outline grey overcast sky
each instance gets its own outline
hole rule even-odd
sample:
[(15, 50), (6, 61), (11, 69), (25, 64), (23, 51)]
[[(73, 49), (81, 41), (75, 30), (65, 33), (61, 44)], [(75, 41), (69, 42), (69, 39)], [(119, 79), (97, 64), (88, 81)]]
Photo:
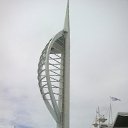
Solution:
[[(112, 102), (114, 117), (118, 111), (128, 111), (128, 0), (70, 0), (71, 48), (71, 107), (70, 122), (71, 128), (90, 128), (95, 116), (96, 107), (99, 105), (103, 114), (107, 114), (107, 109), (109, 105), (109, 96), (113, 96), (121, 99), (121, 102)], [(59, 31), (63, 29), (64, 19), (65, 16), (66, 0), (0, 0), (0, 74), (0, 126), (10, 128), (10, 126), (15, 124), (19, 128), (55, 128), (56, 126), (43, 101), (38, 87), (37, 74), (37, 68), (38, 62), (41, 52), (50, 38), (54, 36)]]

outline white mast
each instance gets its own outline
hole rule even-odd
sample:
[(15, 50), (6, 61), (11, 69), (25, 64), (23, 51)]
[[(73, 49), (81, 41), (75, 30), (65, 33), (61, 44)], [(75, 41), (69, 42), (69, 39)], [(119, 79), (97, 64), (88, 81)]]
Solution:
[(67, 6), (65, 19), (64, 26), (64, 31), (68, 32), (69, 34), (70, 30), (70, 25), (69, 12), (69, 0), (67, 2)]
[(67, 5), (67, 7), (65, 19), (64, 29), (65, 35), (65, 63), (64, 78), (64, 99), (63, 104), (64, 102), (63, 118), (64, 118), (63, 123), (64, 127), (62, 128), (69, 128), (70, 122), (69, 124), (70, 109), (69, 111), (70, 105), (70, 27), (69, 23), (70, 25), (69, 20), (69, 0), (68, 0)]

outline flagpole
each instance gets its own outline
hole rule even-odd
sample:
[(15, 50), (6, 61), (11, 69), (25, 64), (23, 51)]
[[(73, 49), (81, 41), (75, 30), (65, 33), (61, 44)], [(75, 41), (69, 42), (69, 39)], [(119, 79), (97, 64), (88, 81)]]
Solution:
[(112, 124), (113, 122), (113, 118), (112, 105), (112, 100), (110, 96), (110, 104), (109, 117), (109, 124)]
[(112, 103), (110, 101), (110, 105), (111, 117), (111, 124), (113, 124), (113, 114), (112, 107)]
[(99, 123), (99, 128), (100, 128), (100, 109), (98, 105), (98, 117), (99, 121), (98, 119)]
[(112, 125), (113, 123), (113, 116), (112, 105), (112, 101), (121, 101), (119, 98), (113, 97), (110, 96), (110, 105), (109, 118), (109, 124), (110, 122), (110, 116), (111, 118), (112, 123), (111, 121)]

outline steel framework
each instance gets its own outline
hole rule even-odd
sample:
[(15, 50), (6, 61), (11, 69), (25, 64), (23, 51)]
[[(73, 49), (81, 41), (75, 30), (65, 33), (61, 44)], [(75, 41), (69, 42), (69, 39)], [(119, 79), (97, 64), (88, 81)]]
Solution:
[(38, 66), (38, 79), (40, 91), (42, 95), (44, 101), (49, 111), (56, 122), (57, 124), (57, 128), (69, 128), (69, 112), (70, 90), (70, 36), (69, 17), (69, 2), (68, 0), (66, 14), (65, 20), (64, 29), (58, 33), (51, 39), (42, 52), (42, 54), (41, 54)]

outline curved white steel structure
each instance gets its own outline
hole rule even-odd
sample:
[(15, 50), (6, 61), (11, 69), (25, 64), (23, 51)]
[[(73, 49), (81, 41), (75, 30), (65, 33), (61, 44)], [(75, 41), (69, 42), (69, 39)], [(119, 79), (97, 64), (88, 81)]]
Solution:
[(63, 76), (64, 76), (63, 71), (64, 63), (63, 65), (64, 59), (64, 36), (63, 31), (59, 33), (51, 40), (49, 42), (46, 46), (41, 55), (38, 67), (38, 77), (40, 89), (41, 92), (46, 105), (56, 122), (58, 123), (60, 122), (61, 114), (61, 109), (60, 104), (63, 104), (59, 102), (62, 101), (62, 93), (61, 95), (63, 88), (64, 83)]
[(64, 29), (55, 35), (49, 42), (44, 49), (41, 55), (38, 66), (38, 78), (40, 90), (41, 93), (45, 103), (49, 111), (56, 122), (58, 128), (69, 128), (69, 94), (70, 86), (69, 88), (70, 82), (70, 38), (69, 19), (69, 2), (68, 0), (66, 15), (65, 20)]

